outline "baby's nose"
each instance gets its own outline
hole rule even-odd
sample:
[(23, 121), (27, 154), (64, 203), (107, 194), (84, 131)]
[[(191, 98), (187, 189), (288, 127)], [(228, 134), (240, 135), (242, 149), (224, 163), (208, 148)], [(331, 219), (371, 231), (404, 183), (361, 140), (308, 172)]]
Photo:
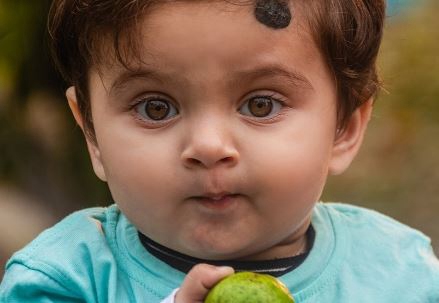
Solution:
[(202, 167), (205, 168), (212, 168), (218, 165), (224, 165), (230, 167), (236, 165), (239, 159), (239, 153), (233, 143), (231, 138), (225, 132), (222, 128), (212, 127), (200, 127), (199, 129), (194, 131), (189, 137), (190, 137), (181, 155), (181, 158), (185, 167), (190, 168)]

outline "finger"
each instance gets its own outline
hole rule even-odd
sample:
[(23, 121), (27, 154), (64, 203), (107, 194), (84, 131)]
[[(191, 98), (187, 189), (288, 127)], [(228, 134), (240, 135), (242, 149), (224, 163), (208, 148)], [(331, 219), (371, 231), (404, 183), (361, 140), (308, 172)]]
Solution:
[(234, 271), (232, 267), (218, 267), (206, 264), (197, 264), (189, 271), (176, 295), (175, 303), (194, 303), (203, 302), (209, 290), (218, 282), (225, 277), (233, 273)]

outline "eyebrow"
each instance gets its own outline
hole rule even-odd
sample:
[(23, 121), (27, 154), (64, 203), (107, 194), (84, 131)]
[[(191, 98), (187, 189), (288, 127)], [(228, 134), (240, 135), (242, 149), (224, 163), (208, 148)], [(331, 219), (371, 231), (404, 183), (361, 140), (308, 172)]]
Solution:
[(285, 67), (281, 65), (267, 65), (251, 69), (237, 72), (233, 74), (232, 81), (238, 84), (245, 81), (255, 81), (259, 79), (266, 78), (272, 78), (277, 77), (284, 78), (290, 85), (302, 87), (306, 89), (314, 90), (314, 88), (310, 81), (301, 73), (293, 69)]
[(171, 80), (172, 77), (154, 70), (141, 68), (134, 70), (126, 70), (118, 75), (111, 85), (109, 91), (110, 95), (111, 94), (118, 91), (123, 89), (130, 81), (137, 80), (147, 80), (151, 81), (151, 80), (156, 82), (163, 83), (167, 80)]
[[(281, 65), (267, 65), (245, 70), (231, 72), (227, 78), (229, 79), (230, 85), (238, 86), (245, 82), (255, 81), (259, 79), (279, 77), (285, 79), (289, 84), (311, 90), (314, 90), (314, 88), (309, 80), (301, 73), (293, 69), (285, 67)], [(117, 76), (110, 87), (109, 92), (110, 94), (123, 89), (130, 81), (138, 79), (148, 81), (154, 81), (160, 83), (178, 82), (173, 75), (150, 69), (141, 68), (134, 70), (126, 70)], [(188, 84), (189, 80), (185, 77), (183, 77), (183, 82)]]

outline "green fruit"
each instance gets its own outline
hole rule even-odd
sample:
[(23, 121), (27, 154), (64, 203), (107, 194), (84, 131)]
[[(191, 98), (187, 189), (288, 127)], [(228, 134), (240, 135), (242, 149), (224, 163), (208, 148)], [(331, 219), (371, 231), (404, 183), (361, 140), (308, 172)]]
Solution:
[(204, 303), (294, 303), (294, 299), (284, 284), (275, 278), (269, 275), (249, 272), (239, 272), (225, 278), (215, 285), (209, 292)]

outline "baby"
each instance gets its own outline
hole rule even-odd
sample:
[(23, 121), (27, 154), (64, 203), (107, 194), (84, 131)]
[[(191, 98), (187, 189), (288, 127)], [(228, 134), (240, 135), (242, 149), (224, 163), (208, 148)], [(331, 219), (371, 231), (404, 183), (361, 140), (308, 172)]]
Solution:
[(66, 96), (75, 119), (83, 131), (95, 174), (108, 184), (115, 204), (107, 208), (91, 208), (74, 213), (43, 233), (9, 260), (0, 290), (0, 302), (166, 302), (187, 303), (202, 302), (210, 288), (222, 278), (236, 271), (251, 271), (271, 274), (287, 285), (297, 303), (304, 302), (439, 302), (439, 263), (432, 251), (429, 239), (421, 233), (373, 211), (345, 204), (318, 202), (328, 176), (342, 173), (348, 167), (360, 148), (379, 86), (375, 63), (382, 36), (385, 7), (383, 0), (260, 0), (252, 1), (54, 0), (49, 17), (49, 30), (54, 61), (69, 85)]

